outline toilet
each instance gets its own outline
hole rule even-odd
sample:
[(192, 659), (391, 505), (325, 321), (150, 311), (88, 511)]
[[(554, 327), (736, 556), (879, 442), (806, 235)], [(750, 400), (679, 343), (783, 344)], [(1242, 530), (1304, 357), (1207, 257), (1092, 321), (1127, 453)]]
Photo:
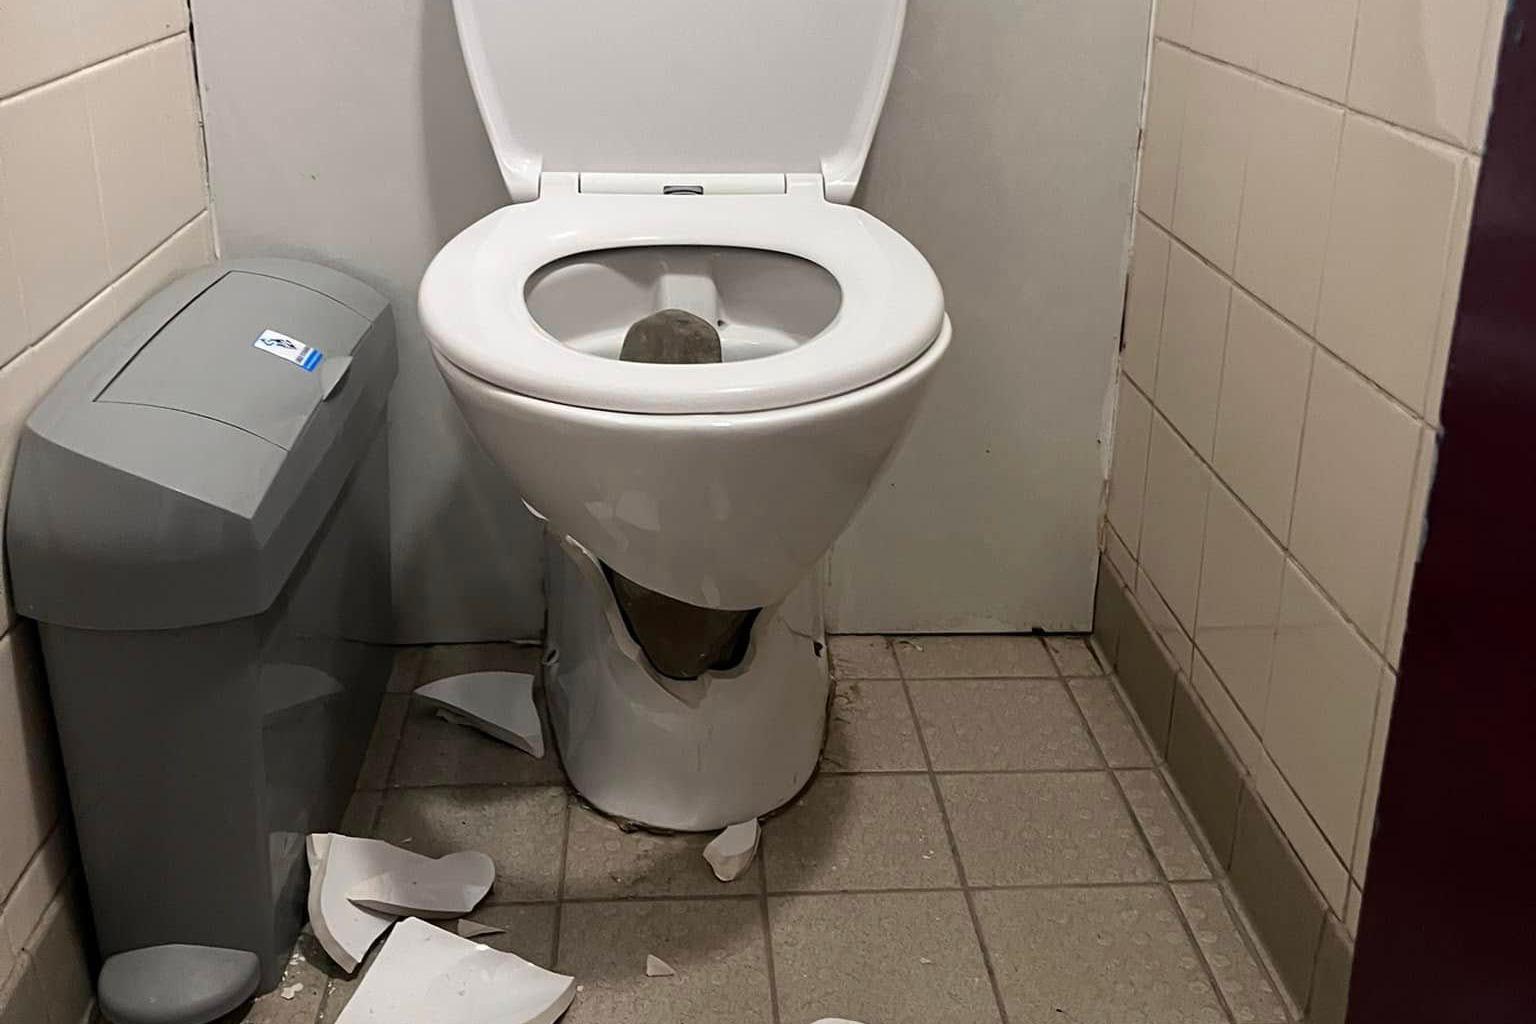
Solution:
[[(439, 369), (473, 434), (547, 528), (548, 639), (544, 672), (554, 742), (573, 786), (600, 811), (650, 827), (704, 831), (766, 814), (789, 800), (812, 778), (825, 735), (829, 685), (823, 621), (824, 558), (897, 450), (951, 338), (940, 285), (924, 257), (892, 228), (849, 204), (859, 180), (898, 51), (905, 0), (454, 0), (460, 38), (477, 102), (512, 202), (462, 231), (433, 258), (420, 286), (419, 313)], [(754, 611), (735, 657), (691, 679), (657, 672), (614, 597), (611, 574), (697, 608)], [(619, 352), (629, 326), (662, 309), (682, 309), (717, 326), (722, 362), (685, 365), (621, 362)]]

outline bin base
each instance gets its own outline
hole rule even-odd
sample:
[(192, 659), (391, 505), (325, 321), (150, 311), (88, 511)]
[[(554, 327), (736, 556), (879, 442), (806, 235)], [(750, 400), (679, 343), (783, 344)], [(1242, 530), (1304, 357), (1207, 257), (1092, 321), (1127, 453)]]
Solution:
[(207, 1024), (245, 1003), (256, 991), (260, 978), (260, 959), (249, 951), (183, 944), (168, 944), (127, 951), (108, 958), (100, 973), (97, 993), (100, 1010), (111, 1024)]

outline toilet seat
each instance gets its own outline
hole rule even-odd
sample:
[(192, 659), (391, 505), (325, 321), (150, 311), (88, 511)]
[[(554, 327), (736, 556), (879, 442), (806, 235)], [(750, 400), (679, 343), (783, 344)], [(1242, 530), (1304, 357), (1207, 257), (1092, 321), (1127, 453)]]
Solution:
[[(640, 413), (737, 413), (787, 408), (851, 392), (894, 374), (922, 355), (939, 336), (944, 322), (943, 294), (937, 278), (922, 255), (897, 232), (862, 210), (825, 201), (819, 189), (802, 186), (771, 194), (686, 196), (595, 194), (549, 189), (538, 201), (501, 208), (466, 229), (441, 250), (427, 270), (420, 289), (420, 315), (440, 357), (489, 384), (520, 395), (588, 409)], [(587, 252), (618, 248), (683, 245), (760, 249), (808, 259), (833, 275), (841, 291), (841, 306), (828, 328), (791, 351), (737, 362), (683, 365), (629, 363), (577, 351), (544, 332), (528, 310), (524, 292), (530, 276), (554, 261)]]

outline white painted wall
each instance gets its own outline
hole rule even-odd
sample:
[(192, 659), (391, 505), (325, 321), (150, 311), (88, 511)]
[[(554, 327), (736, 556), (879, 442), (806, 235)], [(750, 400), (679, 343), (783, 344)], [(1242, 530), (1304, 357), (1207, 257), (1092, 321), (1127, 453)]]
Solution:
[(829, 621), (838, 631), (1084, 629), (1090, 625), (1103, 471), (1099, 449), (1101, 416), (1118, 341), (1150, 12), (1150, 0), (1074, 0), (1070, 3), (911, 0), (900, 61), (857, 201), (905, 234), (927, 255), (944, 284), (955, 342), (910, 439), (884, 484), (834, 551)]
[[(840, 630), (1088, 627), (1100, 493), (1099, 420), (1117, 337), (1149, 0), (1083, 0), (1058, 4), (913, 0), (902, 58), (860, 201), (911, 237), (931, 257), (946, 287), (956, 328), (956, 346), (906, 452), (833, 558), (832, 621)], [(533, 635), (541, 626), (538, 534), (511, 492), (473, 448), (432, 366), (414, 314), (414, 289), (430, 256), (450, 235), (505, 200), (465, 77), (448, 0), (265, 0), (260, 4), (193, 0), (215, 211), (225, 254), (282, 253), (319, 259), (368, 279), (393, 299), (402, 328), (402, 360), (392, 431), (401, 638), (441, 640)]]
[(313, 259), (352, 273), (385, 292), (394, 305), (400, 336), (400, 373), (392, 401), (390, 430), (397, 634), (402, 642), (533, 638), (543, 627), (540, 533), (510, 487), (475, 447), (436, 372), (416, 317), (415, 295), (421, 274), (436, 251), (459, 230), (507, 201), (465, 75), (449, 0), (262, 0), (258, 3), (194, 0), (192, 7), (217, 231), (223, 256), (278, 254)]

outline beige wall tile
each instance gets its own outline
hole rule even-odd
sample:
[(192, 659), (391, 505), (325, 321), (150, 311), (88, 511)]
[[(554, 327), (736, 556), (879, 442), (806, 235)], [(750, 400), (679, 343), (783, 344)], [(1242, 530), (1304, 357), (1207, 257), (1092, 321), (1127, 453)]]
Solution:
[(1314, 575), (1374, 645), (1385, 646), (1419, 441), (1417, 421), (1338, 361), (1320, 353), (1313, 372), (1290, 542), (1291, 553)]
[(1109, 521), (1134, 556), (1139, 551), (1147, 458), (1152, 416), (1150, 404), (1132, 384), (1123, 379), (1120, 383), (1114, 444), (1110, 474), (1107, 514)]
[(0, 781), (0, 823), (0, 891), (9, 891), (59, 819), (60, 803), (56, 780), (57, 756), (34, 642), (25, 635), (29, 627), (21, 627), (0, 638)]
[(1246, 159), (1252, 122), (1253, 78), (1229, 67), (1196, 58), (1192, 63), (1180, 152), (1178, 184), (1172, 226), (1176, 234), (1213, 263), (1230, 273), (1235, 256)]
[(1270, 758), (1264, 757), (1255, 769), (1254, 784), (1264, 802), (1311, 877), (1335, 913), (1341, 915), (1345, 908), (1350, 877), (1344, 863), (1330, 845), (1299, 798)]
[(1211, 456), (1215, 431), (1223, 356), (1232, 289), (1228, 280), (1181, 246), (1174, 245), (1170, 255), (1155, 396), (1156, 405), (1203, 456)]
[(1153, 47), (1150, 65), (1148, 103), (1140, 166), (1137, 203), (1140, 209), (1163, 225), (1172, 225), (1186, 108), (1195, 59), (1182, 50), (1157, 42)]
[(1135, 580), (1136, 562), (1128, 547), (1111, 524), (1106, 528), (1104, 551), (1111, 565), (1126, 579)]
[(85, 62), (100, 60), (185, 30), (189, 24), (189, 9), (185, 0), (68, 0), (77, 9), (81, 28), (81, 43)]
[(1357, 938), (1359, 919), (1363, 895), (1361, 887), (1352, 880), (1350, 883), (1344, 919), (1344, 924), (1347, 932), (1351, 939)]
[(1404, 538), (1385, 653), (1389, 665), (1396, 669), (1400, 660), (1412, 587), (1426, 525), (1427, 506), (1438, 452), (1437, 432), (1433, 427), (1423, 426), (1420, 431), (1414, 478), (1404, 531)]
[(1262, 728), (1270, 677), (1275, 630), (1279, 613), (1285, 552), (1223, 485), (1216, 484), (1210, 489), (1195, 641), (1247, 718)]
[(1363, 885), (1365, 880), (1380, 788), (1382, 770), (1397, 682), (1396, 674), (1387, 668), (1382, 673), (1362, 796), (1357, 830), (1352, 840), (1351, 874), (1357, 882)]
[(77, 67), (81, 61), (77, 21), (73, 5), (63, 0), (13, 0), (0, 5), (0, 98), (61, 75)]
[(1265, 0), (1195, 0), (1188, 43), (1194, 49), (1224, 61), (1251, 68), (1256, 65), (1259, 51), (1262, 8), (1267, 5)]
[(30, 335), (27, 329), (21, 294), (20, 280), (12, 250), (7, 223), (3, 183), (3, 169), (0, 169), (0, 365), (9, 360), (28, 342)]
[(1464, 146), (1473, 143), (1472, 117), (1481, 78), (1482, 57), (1488, 33), (1490, 6), (1498, 0), (1361, 0), (1353, 65), (1348, 98), (1354, 108)]
[(1176, 669), (1187, 674), (1192, 667), (1193, 643), (1186, 626), (1181, 622), (1161, 595), (1145, 571), (1138, 569), (1135, 578), (1134, 593), (1138, 604), (1143, 611), (1152, 633), (1167, 651)]
[(1188, 44), (1195, 7), (1197, 0), (1157, 0), (1155, 30), (1157, 36), (1182, 43)]
[(1367, 764), (1382, 664), (1379, 658), (1292, 562), (1287, 562), (1280, 621), (1276, 637), (1273, 674), (1261, 737), (1275, 762), (1335, 850), (1348, 850), (1353, 844)]
[(1245, 180), (1235, 274), (1236, 280), (1299, 326), (1310, 331), (1315, 325), (1344, 111), (1289, 89), (1258, 81), (1253, 87), (1253, 127)]
[(1315, 349), (1315, 343), (1241, 292), (1234, 293), (1225, 353), (1213, 464), (1224, 479), (1275, 535), (1284, 539), (1289, 533), (1307, 397)]
[(61, 821), (34, 855), (0, 909), (0, 954), (8, 948), (12, 956), (21, 951), (47, 908), (64, 883), (72, 867), (73, 847), (69, 827)]
[(35, 336), (53, 327), (109, 281), (105, 239), (83, 82), (73, 77), (0, 103), (0, 179), (30, 332)]
[(1450, 346), (1453, 338), (1462, 285), (1477, 187), (1481, 171), (1481, 158), (1469, 157), (1462, 158), (1458, 186), (1458, 197), (1451, 225), (1450, 255), (1447, 262), (1445, 287), (1442, 295), (1438, 326), (1435, 336), (1423, 409), (1424, 418), (1432, 424), (1439, 425), (1443, 392), (1445, 387)]
[(85, 76), (92, 128), (101, 180), (101, 192), (111, 270), (119, 274), (206, 207), (199, 107), (193, 75), (190, 42), (184, 34), (98, 66)]
[(1462, 173), (1460, 157), (1448, 148), (1351, 114), (1345, 125), (1318, 321), (1318, 339), (1415, 410), (1422, 410), (1441, 310)]
[(1260, 38), (1257, 70), (1263, 74), (1310, 92), (1338, 101), (1344, 100), (1347, 89), (1358, 4), (1358, 0), (1272, 0), (1265, 4), (1260, 19)]
[(1171, 242), (1167, 234), (1147, 217), (1138, 215), (1128, 283), (1121, 368), (1147, 393), (1154, 389)]
[(1478, 80), (1474, 89), (1471, 129), (1471, 147), (1480, 154), (1486, 147), (1486, 139), (1496, 81), (1498, 63), (1501, 51), (1508, 4), (1495, 1), (1489, 4), (1489, 8)]
[(1154, 416), (1149, 447), (1147, 481), (1139, 563), (1182, 624), (1193, 625), (1199, 585), (1199, 572), (1210, 472), (1183, 440), (1159, 417)]
[(1246, 772), (1251, 772), (1264, 756), (1262, 742), (1253, 726), (1247, 719), (1202, 653), (1197, 649), (1194, 656), (1190, 682), (1211, 717), (1216, 723), (1234, 751)]

